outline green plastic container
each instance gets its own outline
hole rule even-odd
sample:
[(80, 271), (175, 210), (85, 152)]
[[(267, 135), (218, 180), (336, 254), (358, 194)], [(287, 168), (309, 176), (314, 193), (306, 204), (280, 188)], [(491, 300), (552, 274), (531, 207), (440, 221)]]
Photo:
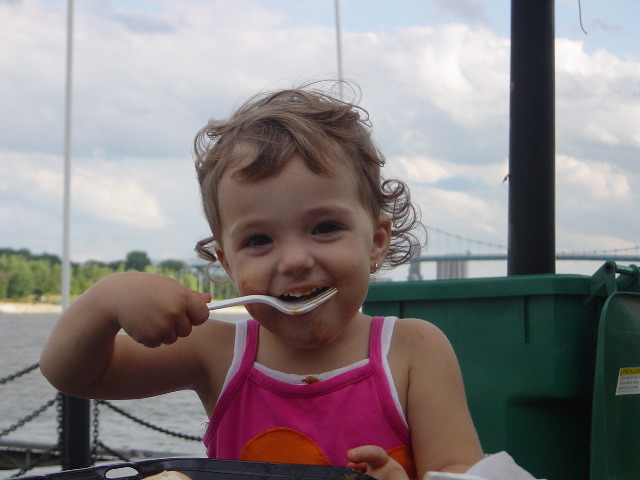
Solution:
[(640, 480), (640, 293), (617, 293), (609, 296), (603, 308), (600, 320), (596, 360), (593, 405), (591, 443), (591, 480), (611, 479), (622, 480)]
[(589, 478), (591, 414), (598, 326), (600, 312), (610, 289), (615, 289), (615, 263), (613, 272), (599, 270), (593, 277), (578, 275), (542, 275), (372, 284), (363, 311), (371, 315), (388, 315), (426, 319), (442, 329), (453, 345), (462, 369), (469, 406), (485, 453), (507, 451), (521, 466), (538, 478), (553, 480), (583, 480)]

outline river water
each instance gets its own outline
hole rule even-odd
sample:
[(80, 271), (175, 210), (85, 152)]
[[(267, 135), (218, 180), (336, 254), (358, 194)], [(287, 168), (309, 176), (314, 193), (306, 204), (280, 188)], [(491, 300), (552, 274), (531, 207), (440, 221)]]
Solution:
[[(0, 378), (4, 378), (38, 362), (41, 349), (48, 334), (59, 314), (0, 314)], [(104, 406), (99, 406), (99, 440), (112, 449), (125, 449), (148, 450), (177, 454), (204, 457), (205, 453), (203, 444), (199, 441), (185, 440), (152, 430), (132, 421)], [(205, 429), (206, 415), (196, 394), (189, 390), (141, 400), (113, 401), (112, 404), (149, 423), (176, 432), (193, 436), (202, 436)], [(38, 368), (29, 373), (0, 385), (0, 431), (4, 431), (51, 399), (57, 394), (40, 373)], [(4, 442), (12, 440), (52, 444), (58, 441), (57, 424), (57, 410), (54, 404), (41, 415), (10, 433), (0, 437)], [(215, 317), (224, 320), (233, 321), (248, 317), (245, 311), (234, 311), (230, 313), (216, 312)], [(8, 472), (0, 472), (1, 477), (10, 476)]]

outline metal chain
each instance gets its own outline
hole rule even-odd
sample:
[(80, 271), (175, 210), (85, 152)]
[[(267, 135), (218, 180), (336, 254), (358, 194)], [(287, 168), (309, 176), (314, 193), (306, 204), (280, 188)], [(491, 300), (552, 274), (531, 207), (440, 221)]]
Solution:
[(57, 447), (60, 452), (62, 452), (63, 438), (63, 393), (58, 392), (56, 399), (57, 403), (56, 407), (57, 411), (57, 428), (58, 440)]
[(103, 400), (97, 400), (96, 402), (100, 404), (104, 405), (110, 408), (116, 412), (137, 423), (153, 430), (169, 435), (177, 437), (182, 439), (201, 442), (202, 438), (198, 436), (194, 436), (172, 431), (161, 427), (156, 426), (145, 421), (119, 408), (107, 401)]
[(107, 446), (99, 440), (99, 415), (100, 411), (99, 406), (100, 402), (94, 399), (93, 404), (92, 435), (92, 443), (91, 454), (94, 461), (98, 460), (98, 449), (100, 449), (113, 457), (129, 463), (132, 458), (127, 458)]
[(59, 439), (58, 443), (40, 455), (33, 461), (6, 478), (17, 478), (22, 476), (26, 473), (48, 461), (54, 454), (59, 454), (61, 450), (60, 448), (61, 442), (61, 418), (62, 414), (61, 401), (61, 395), (59, 392), (57, 395), (50, 403), (57, 402), (57, 414)]
[[(0, 438), (20, 428), (40, 415), (56, 403), (57, 413), (57, 424), (58, 442), (36, 460), (22, 468), (7, 478), (17, 478), (48, 460), (53, 454), (61, 452), (63, 416), (62, 394), (58, 393), (57, 395), (12, 425), (0, 431)], [(99, 405), (102, 404), (110, 408), (114, 411), (135, 422), (150, 429), (185, 440), (201, 442), (202, 438), (198, 436), (189, 435), (173, 431), (154, 425), (139, 418), (104, 400), (95, 400), (93, 409), (92, 454), (92, 458), (97, 458), (99, 448), (111, 455), (124, 461), (131, 461), (102, 443), (99, 439)], [(39, 367), (39, 363), (36, 363), (5, 377), (0, 378), (0, 385), (5, 384), (33, 371)]]
[(56, 445), (42, 454), (35, 460), (19, 470), (7, 478), (15, 478), (19, 477), (23, 475), (27, 472), (49, 460), (49, 459), (54, 453), (58, 453), (59, 451)]
[(44, 412), (56, 402), (56, 398), (53, 398), (35, 410), (30, 414), (17, 421), (15, 424), (1, 431), (0, 432), (0, 438), (14, 431), (35, 418)]
[(36, 363), (19, 371), (13, 374), (7, 376), (3, 378), (0, 378), (0, 385), (6, 384), (7, 383), (38, 368), (40, 363)]
[(105, 452), (111, 456), (115, 458), (119, 459), (125, 462), (130, 462), (133, 460), (130, 458), (128, 458), (124, 456), (116, 451), (110, 448), (103, 443), (99, 441), (98, 440), (95, 446), (96, 448), (96, 453), (97, 451), (97, 447), (99, 447)]
[(91, 454), (94, 459), (97, 457), (97, 449), (99, 442), (99, 401), (93, 401), (93, 408), (92, 431)]

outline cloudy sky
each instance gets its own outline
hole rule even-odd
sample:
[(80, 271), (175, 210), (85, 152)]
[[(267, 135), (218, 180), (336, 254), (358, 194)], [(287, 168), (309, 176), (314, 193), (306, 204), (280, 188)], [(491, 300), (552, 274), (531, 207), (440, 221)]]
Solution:
[[(259, 90), (289, 86), (310, 79), (336, 78), (337, 67), (334, 0), (83, 0), (75, 2), (71, 251), (72, 261), (123, 259), (130, 250), (144, 250), (154, 259), (193, 259), (193, 244), (208, 234), (199, 203), (192, 162), (192, 136), (208, 119), (225, 117), (245, 98)], [(387, 175), (407, 179), (431, 233), (429, 253), (500, 253), (496, 245), (507, 245), (508, 183), (502, 183), (508, 171), (510, 8), (509, 0), (340, 0), (344, 75), (362, 88), (362, 105), (370, 111), (377, 141), (388, 159)], [(581, 252), (619, 249), (620, 253), (640, 254), (640, 37), (640, 4), (635, 0), (582, 0), (582, 26), (578, 0), (556, 0), (556, 250)], [(27, 248), (36, 253), (62, 253), (64, 109), (67, 1), (61, 0), (0, 0), (0, 247)], [(558, 262), (558, 272), (592, 274), (601, 262)], [(475, 262), (471, 275), (505, 275), (505, 262)]]

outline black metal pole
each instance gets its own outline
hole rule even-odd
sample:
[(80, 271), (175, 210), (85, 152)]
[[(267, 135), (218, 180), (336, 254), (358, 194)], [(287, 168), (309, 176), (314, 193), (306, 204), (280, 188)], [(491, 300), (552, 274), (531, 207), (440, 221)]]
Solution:
[(508, 239), (508, 265), (507, 270), (509, 275), (555, 273), (555, 103), (554, 0), (511, 0), (511, 78), (510, 111), (509, 184)]
[(90, 439), (90, 400), (78, 398), (66, 395), (62, 395), (62, 416), (61, 441), (62, 469), (67, 470), (90, 467), (92, 462)]

